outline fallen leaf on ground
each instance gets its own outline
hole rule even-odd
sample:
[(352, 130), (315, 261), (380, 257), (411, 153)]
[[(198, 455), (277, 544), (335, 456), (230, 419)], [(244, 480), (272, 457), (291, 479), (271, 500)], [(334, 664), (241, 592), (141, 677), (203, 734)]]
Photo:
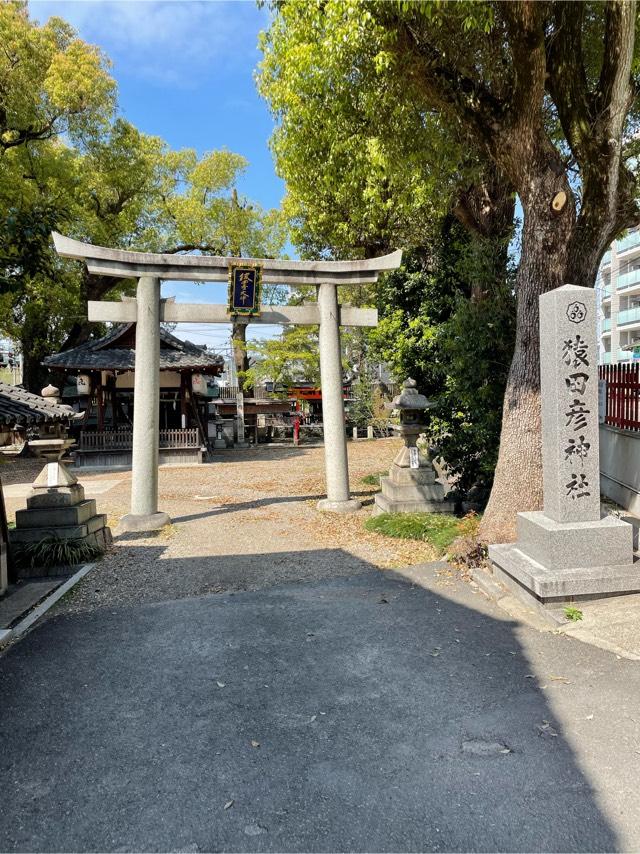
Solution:
[(539, 734), (550, 737), (557, 737), (558, 733), (550, 723), (549, 721), (543, 720), (542, 724), (538, 725)]

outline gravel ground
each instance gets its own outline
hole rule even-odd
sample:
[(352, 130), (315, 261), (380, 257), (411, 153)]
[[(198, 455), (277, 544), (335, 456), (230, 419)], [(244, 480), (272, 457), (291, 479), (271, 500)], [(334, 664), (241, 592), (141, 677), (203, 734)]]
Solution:
[[(429, 544), (394, 539), (365, 531), (363, 524), (370, 513), (376, 488), (362, 483), (364, 475), (387, 471), (401, 441), (397, 438), (349, 443), (351, 490), (365, 505), (358, 513), (345, 516), (318, 513), (316, 503), (324, 492), (324, 448), (262, 446), (254, 450), (221, 452), (215, 462), (201, 466), (160, 468), (160, 508), (169, 513), (174, 523), (155, 535), (121, 535), (111, 551), (57, 608), (57, 613), (85, 611), (140, 602), (157, 602), (203, 594), (262, 589), (280, 583), (355, 575), (377, 567), (383, 569), (424, 562), (438, 557)], [(112, 472), (83, 474), (88, 493), (102, 481), (118, 481), (108, 491), (96, 494), (99, 512), (107, 513), (112, 529), (128, 510), (131, 472)], [(7, 500), (9, 518), (24, 504), (24, 499)]]

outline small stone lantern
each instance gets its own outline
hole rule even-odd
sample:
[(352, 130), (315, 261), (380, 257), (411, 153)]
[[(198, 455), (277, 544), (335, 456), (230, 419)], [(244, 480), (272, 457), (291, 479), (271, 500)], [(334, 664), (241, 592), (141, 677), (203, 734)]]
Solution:
[[(391, 408), (400, 412), (400, 425), (392, 425), (392, 429), (404, 439), (405, 445), (394, 459), (394, 463), (400, 466), (411, 466), (411, 456), (414, 460), (414, 468), (420, 466), (420, 461), (417, 446), (417, 440), (419, 436), (426, 428), (424, 417), (425, 411), (433, 406), (433, 403), (417, 390), (416, 381), (410, 378), (404, 381), (401, 393), (394, 398), (391, 404)], [(412, 447), (416, 449), (412, 454)]]
[(393, 461), (389, 475), (381, 478), (381, 492), (375, 496), (374, 516), (384, 512), (391, 513), (414, 512), (454, 512), (454, 502), (445, 500), (445, 487), (436, 480), (436, 474), (430, 459), (420, 455), (417, 446), (417, 439), (426, 427), (424, 416), (425, 411), (434, 405), (417, 390), (416, 383), (413, 379), (407, 379), (403, 384), (402, 392), (392, 401), (391, 408), (399, 410), (400, 416), (400, 425), (393, 425), (394, 431), (400, 434), (405, 442)]

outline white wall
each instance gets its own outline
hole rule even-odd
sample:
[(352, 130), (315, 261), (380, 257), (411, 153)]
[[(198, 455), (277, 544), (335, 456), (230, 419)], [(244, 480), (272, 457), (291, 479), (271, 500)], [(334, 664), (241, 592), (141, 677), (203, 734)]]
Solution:
[(609, 498), (634, 514), (640, 515), (640, 432), (627, 431), (607, 425), (600, 424), (600, 482), (601, 494)]

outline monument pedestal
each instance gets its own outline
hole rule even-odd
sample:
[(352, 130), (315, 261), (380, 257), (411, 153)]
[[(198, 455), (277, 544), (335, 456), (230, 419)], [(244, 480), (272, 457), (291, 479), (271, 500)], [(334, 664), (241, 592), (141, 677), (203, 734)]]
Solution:
[(590, 288), (566, 285), (540, 296), (540, 357), (544, 512), (524, 512), (517, 515), (517, 543), (489, 546), (489, 554), (495, 578), (521, 597), (545, 605), (560, 605), (571, 602), (640, 591), (640, 567), (633, 557), (633, 527), (615, 516), (601, 516), (599, 478), (599, 423), (595, 292)]
[[(33, 484), (31, 494), (27, 500), (27, 509), (16, 511), (16, 527), (10, 533), (11, 543), (24, 545), (48, 539), (83, 541), (104, 550), (112, 541), (111, 533), (106, 524), (106, 515), (97, 513), (95, 499), (85, 499), (84, 488), (78, 483), (76, 478), (58, 458), (73, 442), (67, 439), (36, 440), (30, 443), (39, 454), (49, 460)], [(51, 574), (51, 569), (35, 568), (28, 570), (20, 570), (19, 575), (32, 577)]]
[(410, 468), (410, 454), (409, 447), (403, 447), (394, 460), (388, 476), (380, 477), (381, 493), (376, 494), (372, 516), (384, 513), (454, 513), (454, 502), (445, 499), (445, 487), (436, 480), (436, 473), (430, 461), (419, 456), (419, 467)]
[(633, 530), (630, 525), (614, 516), (605, 516), (598, 521), (588, 522), (558, 523), (541, 512), (518, 513), (518, 543), (489, 546), (489, 556), (492, 562), (494, 577), (523, 598), (527, 599), (527, 594), (543, 605), (562, 605), (572, 601), (601, 598), (605, 595), (640, 592), (640, 567), (633, 559)]

